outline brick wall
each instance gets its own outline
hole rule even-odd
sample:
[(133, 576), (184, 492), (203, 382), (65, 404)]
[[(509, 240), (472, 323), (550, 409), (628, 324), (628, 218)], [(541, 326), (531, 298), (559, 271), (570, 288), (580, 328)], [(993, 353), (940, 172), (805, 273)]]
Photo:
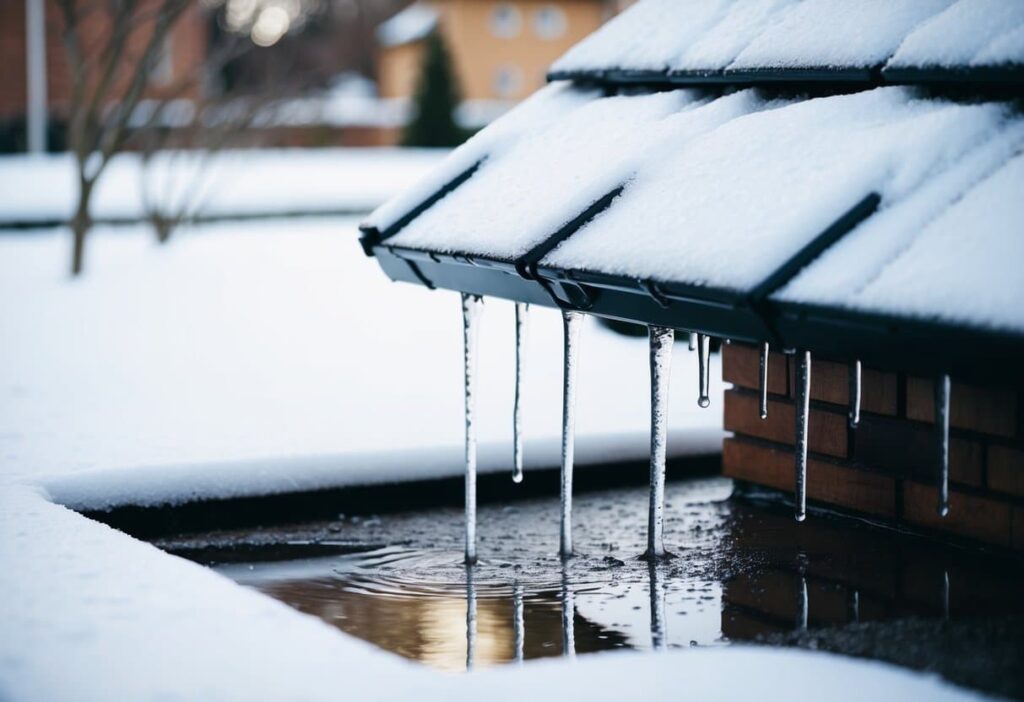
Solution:
[[(950, 515), (941, 519), (937, 514), (936, 468), (931, 380), (865, 368), (862, 374), (862, 408), (860, 425), (854, 430), (848, 427), (848, 368), (846, 364), (813, 358), (807, 493), (809, 502), (838, 507), (888, 522), (1024, 551), (1024, 394), (1007, 389), (975, 387), (952, 380), (950, 428)], [(775, 352), (770, 355), (768, 418), (758, 418), (758, 379), (759, 353), (755, 347), (734, 343), (723, 346), (723, 379), (735, 386), (725, 394), (725, 428), (734, 435), (724, 441), (723, 472), (729, 477), (780, 490), (794, 490), (794, 359)]]

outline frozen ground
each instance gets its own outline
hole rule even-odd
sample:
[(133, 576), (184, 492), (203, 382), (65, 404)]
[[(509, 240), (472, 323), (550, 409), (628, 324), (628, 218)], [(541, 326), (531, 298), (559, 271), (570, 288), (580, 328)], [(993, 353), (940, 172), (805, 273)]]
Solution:
[[(334, 699), (348, 691), (359, 699), (460, 698), (516, 694), (620, 699), (624, 693), (651, 698), (676, 697), (681, 685), (697, 699), (738, 698), (756, 684), (760, 695), (789, 700), (829, 698), (964, 699), (972, 696), (928, 677), (823, 655), (742, 650), (686, 652), (665, 657), (599, 656), (570, 668), (545, 663), (458, 680), (417, 668), (196, 566), (61, 507), (51, 499), (79, 507), (156, 503), (458, 473), (461, 436), (458, 297), (388, 284), (373, 262), (359, 256), (351, 220), (210, 227), (184, 235), (162, 250), (138, 230), (99, 231), (90, 243), (87, 277), (74, 283), (65, 277), (69, 245), (65, 233), (0, 236), (0, 496), (0, 700)], [(646, 345), (589, 326), (584, 331), (577, 430), (580, 459), (640, 457), (647, 454)], [(485, 469), (507, 469), (512, 319), (510, 306), (491, 303), (484, 318), (480, 431)], [(558, 428), (559, 324), (555, 314), (537, 314), (531, 332), (526, 422), (528, 462), (553, 462)], [(716, 444), (720, 433), (720, 394), (708, 412), (696, 409), (696, 361), (682, 348), (675, 358), (671, 451), (702, 451)]]

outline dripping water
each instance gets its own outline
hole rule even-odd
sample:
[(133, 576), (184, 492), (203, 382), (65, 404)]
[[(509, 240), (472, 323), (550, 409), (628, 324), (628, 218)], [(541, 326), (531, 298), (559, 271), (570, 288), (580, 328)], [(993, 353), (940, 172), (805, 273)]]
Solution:
[(562, 624), (562, 632), (563, 656), (574, 659), (576, 657), (574, 627), (575, 606), (574, 601), (574, 594), (569, 582), (567, 571), (563, 565), (561, 594), (562, 608), (561, 614)]
[(477, 444), (474, 414), (476, 387), (476, 363), (479, 320), (483, 305), (482, 297), (475, 295), (462, 293), (464, 369), (465, 464), (465, 561), (470, 564), (476, 562), (476, 488)]
[(524, 352), (529, 304), (516, 302), (515, 307), (515, 378), (513, 420), (513, 468), (512, 479), (515, 484), (523, 481), (523, 446), (522, 423), (522, 399)]
[(477, 600), (474, 580), (473, 565), (466, 564), (466, 597), (467, 601), (466, 620), (466, 638), (467, 642), (466, 665), (466, 671), (472, 670), (475, 662), (477, 630)]
[(766, 419), (768, 414), (768, 374), (769, 352), (769, 342), (763, 342), (760, 349), (759, 368), (759, 386), (760, 402), (759, 413), (761, 419)]
[(949, 512), (949, 421), (950, 399), (950, 375), (943, 375), (936, 379), (934, 387), (936, 446), (938, 465), (938, 514), (943, 517), (947, 516)]
[(522, 663), (524, 659), (525, 629), (524, 602), (523, 587), (517, 580), (513, 587), (513, 621), (514, 643), (514, 660), (518, 663)]
[(663, 522), (667, 443), (667, 415), (674, 330), (666, 327), (649, 326), (649, 353), (651, 388), (650, 486), (647, 555), (652, 560), (666, 556), (663, 539)]
[(855, 428), (859, 425), (861, 405), (862, 371), (860, 360), (856, 360), (849, 366), (849, 424), (851, 428)]
[(795, 517), (797, 521), (804, 521), (806, 514), (806, 490), (808, 439), (809, 403), (811, 374), (811, 355), (808, 350), (798, 353), (796, 395), (796, 409), (795, 476), (796, 508)]
[(571, 557), (573, 552), (572, 537), (572, 495), (574, 448), (574, 420), (576, 381), (576, 373), (579, 339), (583, 318), (583, 313), (571, 311), (563, 311), (564, 347), (562, 436), (561, 476), (560, 487), (561, 514), (560, 525), (560, 554), (563, 559)]
[(699, 392), (698, 405), (702, 408), (710, 407), (709, 387), (710, 336), (704, 334), (699, 334), (698, 339), (699, 355), (698, 353), (699, 369)]

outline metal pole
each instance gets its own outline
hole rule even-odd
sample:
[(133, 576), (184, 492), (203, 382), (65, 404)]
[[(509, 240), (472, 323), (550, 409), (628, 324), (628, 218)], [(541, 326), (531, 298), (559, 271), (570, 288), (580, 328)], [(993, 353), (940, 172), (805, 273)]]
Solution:
[(45, 0), (25, 0), (26, 21), (26, 114), (28, 151), (35, 154), (44, 153), (47, 147), (47, 91), (46, 56)]

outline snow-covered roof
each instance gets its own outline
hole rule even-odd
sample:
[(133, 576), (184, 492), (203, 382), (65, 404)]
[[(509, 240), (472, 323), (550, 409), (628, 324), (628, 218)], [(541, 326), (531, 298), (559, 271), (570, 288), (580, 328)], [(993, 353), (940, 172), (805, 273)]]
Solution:
[(383, 46), (396, 46), (420, 40), (424, 38), (433, 31), (439, 20), (439, 12), (425, 3), (417, 2), (402, 10), (378, 26), (376, 32), (378, 40)]
[[(846, 80), (853, 76), (879, 80), (885, 69), (1020, 67), (1024, 62), (1024, 4), (1016, 0), (758, 0), (688, 0), (642, 0), (573, 48), (551, 66), (553, 76), (602, 78), (610, 75), (673, 74), (684, 80), (696, 74), (722, 75), (754, 82), (811, 76), (822, 73), (821, 79)], [(890, 78), (901, 83), (915, 80), (915, 75), (893, 73)]]
[[(892, 333), (894, 321), (1009, 335), (1024, 353), (1024, 287), (1014, 274), (1024, 241), (1024, 222), (1015, 193), (1024, 191), (1024, 119), (1012, 92), (989, 75), (962, 74), (967, 91), (931, 69), (966, 70), (982, 57), (1009, 57), (1003, 78), (1019, 79), (1012, 53), (996, 52), (1016, 30), (1017, 11), (1001, 11), (998, 25), (968, 10), (985, 11), (989, 0), (802, 0), (753, 0), (736, 4), (720, 0), (643, 0), (566, 54), (554, 72), (603, 71), (596, 85), (590, 73), (554, 83), (463, 145), (417, 187), (385, 205), (364, 222), (364, 243), (394, 278), (563, 306), (753, 341), (800, 331), (799, 324), (775, 325), (814, 308), (870, 317), (880, 334)], [(882, 65), (916, 70), (914, 85), (887, 85)], [(680, 87), (682, 71), (722, 70), (715, 86), (701, 80)], [(852, 81), (821, 80), (823, 68), (860, 71)], [(780, 87), (771, 71), (805, 68)], [(945, 45), (929, 37), (953, 34)]]

